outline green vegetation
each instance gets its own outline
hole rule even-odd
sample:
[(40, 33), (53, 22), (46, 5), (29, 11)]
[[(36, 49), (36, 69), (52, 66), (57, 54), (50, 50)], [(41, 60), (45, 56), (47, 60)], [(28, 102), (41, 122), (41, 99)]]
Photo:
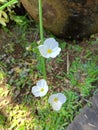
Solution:
[[(92, 36), (89, 40), (78, 41), (79, 43), (78, 45), (75, 40), (70, 43), (70, 41), (64, 42), (66, 41), (55, 38), (59, 41), (61, 49), (62, 49), (60, 55), (53, 59), (46, 59), (46, 64), (47, 80), (49, 87), (49, 91), (46, 96), (39, 98), (34, 97), (31, 92), (31, 88), (35, 85), (37, 81), (43, 77), (42, 72), (42, 67), (39, 55), (38, 48), (40, 38), (39, 37), (39, 29), (37, 25), (30, 19), (29, 20), (26, 16), (17, 17), (19, 21), (23, 19), (22, 24), (14, 23), (8, 27), (2, 27), (0, 30), (0, 41), (2, 41), (0, 47), (0, 129), (8, 130), (66, 130), (67, 126), (72, 122), (74, 118), (81, 110), (87, 103), (90, 103), (89, 99), (94, 93), (98, 92), (97, 86), (98, 76), (98, 36), (96, 35)], [(62, 107), (58, 112), (53, 111), (51, 107), (48, 103), (48, 99), (50, 94), (60, 92), (66, 95), (67, 99), (66, 103)], [(45, 37), (51, 37), (51, 34), (45, 31)]]

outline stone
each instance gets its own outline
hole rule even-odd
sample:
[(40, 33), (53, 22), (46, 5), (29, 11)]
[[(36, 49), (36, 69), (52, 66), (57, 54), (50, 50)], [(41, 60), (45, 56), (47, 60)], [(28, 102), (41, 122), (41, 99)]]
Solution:
[(98, 94), (97, 94), (93, 96), (91, 101), (92, 103), (91, 107), (86, 106), (82, 109), (81, 113), (77, 116), (76, 117), (72, 123), (68, 126), (67, 130), (98, 130)]
[(93, 96), (92, 99), (92, 106), (91, 104), (92, 107), (96, 112), (98, 115), (98, 94), (97, 94)]
[[(68, 38), (82, 38), (90, 36), (90, 35), (98, 32), (98, 0), (62, 0), (42, 0), (43, 6), (43, 23), (44, 27), (55, 35), (59, 37)], [(38, 15), (39, 17), (38, 10), (38, 0), (20, 0), (25, 8), (35, 21), (39, 22), (38, 21)]]

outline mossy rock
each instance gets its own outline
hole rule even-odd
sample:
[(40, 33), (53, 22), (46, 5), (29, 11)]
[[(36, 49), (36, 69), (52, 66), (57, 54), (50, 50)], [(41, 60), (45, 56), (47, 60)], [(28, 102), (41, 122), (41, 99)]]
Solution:
[[(90, 36), (90, 35), (98, 32), (98, 0), (62, 0), (42, 0), (43, 6), (43, 23), (44, 27), (55, 35), (60, 37), (67, 38), (81, 38)], [(38, 0), (21, 0), (22, 3), (25, 8), (29, 13), (32, 17), (33, 18), (34, 18), (37, 22), (39, 18), (37, 17), (39, 16), (38, 11)]]

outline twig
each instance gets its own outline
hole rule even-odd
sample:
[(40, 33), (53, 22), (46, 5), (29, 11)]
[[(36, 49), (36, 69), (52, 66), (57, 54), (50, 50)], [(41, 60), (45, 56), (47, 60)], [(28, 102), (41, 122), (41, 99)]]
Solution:
[(69, 52), (67, 50), (67, 74), (69, 74), (69, 69), (70, 65), (69, 60)]

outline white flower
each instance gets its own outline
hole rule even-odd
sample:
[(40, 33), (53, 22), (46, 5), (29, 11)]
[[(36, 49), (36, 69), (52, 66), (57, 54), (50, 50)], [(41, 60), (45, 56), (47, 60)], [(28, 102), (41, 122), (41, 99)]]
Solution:
[(40, 97), (45, 96), (48, 91), (48, 87), (47, 82), (43, 79), (42, 79), (38, 81), (35, 87), (34, 85), (32, 88), (32, 92), (35, 97)]
[(53, 38), (49, 38), (45, 40), (43, 45), (41, 45), (38, 47), (40, 52), (42, 56), (46, 58), (51, 58), (49, 57), (54, 58), (58, 55), (59, 55), (59, 54), (61, 50), (61, 48), (59, 46), (58, 42)]
[(61, 106), (62, 108), (63, 103), (67, 102), (66, 101), (66, 98), (64, 94), (60, 93), (56, 93), (58, 94), (53, 94), (49, 97), (48, 101), (51, 105), (53, 109), (54, 110), (56, 111), (60, 110)]

